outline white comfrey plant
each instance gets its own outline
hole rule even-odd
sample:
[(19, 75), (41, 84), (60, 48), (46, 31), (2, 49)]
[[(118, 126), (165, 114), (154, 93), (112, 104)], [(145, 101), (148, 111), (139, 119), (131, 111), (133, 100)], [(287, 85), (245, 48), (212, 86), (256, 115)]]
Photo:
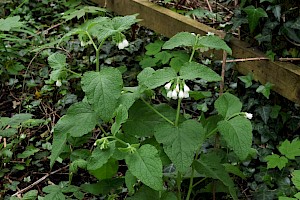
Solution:
[(174, 82), (175, 81), (171, 81), (166, 84), (165, 84), (164, 88), (166, 89), (167, 93), (167, 97), (175, 100), (179, 98), (180, 99), (187, 98), (189, 97), (189, 93), (190, 89), (185, 83), (183, 80), (177, 80), (175, 85)]
[(126, 48), (128, 45), (129, 47), (129, 42), (125, 39), (123, 39), (123, 41), (117, 44), (117, 45), (119, 49), (120, 50)]

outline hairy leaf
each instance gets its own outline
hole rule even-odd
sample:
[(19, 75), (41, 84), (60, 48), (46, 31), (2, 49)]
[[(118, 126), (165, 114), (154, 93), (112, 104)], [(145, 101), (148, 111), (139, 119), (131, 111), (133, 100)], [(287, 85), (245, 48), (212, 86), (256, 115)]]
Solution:
[(162, 190), (163, 188), (162, 173), (162, 163), (159, 157), (157, 149), (153, 146), (148, 144), (142, 146), (135, 152), (126, 156), (125, 160), (131, 173), (139, 179), (146, 185), (154, 189), (155, 190)]
[(144, 84), (146, 86), (150, 89), (152, 89), (156, 88), (160, 86), (177, 77), (177, 75), (174, 69), (172, 68), (163, 68), (165, 69), (160, 69), (154, 72), (150, 76), (145, 79), (147, 80), (141, 80)]
[(184, 46), (191, 47), (195, 45), (196, 40), (196, 36), (188, 32), (182, 32), (178, 33), (174, 36), (171, 38), (166, 42), (165, 43), (162, 48), (165, 49), (173, 49), (180, 46)]
[(200, 48), (205, 47), (207, 47), (211, 49), (217, 49), (217, 50), (221, 49), (226, 51), (227, 53), (232, 54), (232, 50), (231, 49), (226, 43), (226, 42), (219, 37), (217, 36), (212, 35), (208, 36), (204, 36), (200, 37), (197, 41), (197, 43), (196, 47)]
[(240, 112), (242, 108), (242, 104), (239, 99), (235, 96), (229, 93), (225, 93), (216, 100), (214, 105), (219, 114), (223, 116), (225, 118), (231, 117), (234, 114)]

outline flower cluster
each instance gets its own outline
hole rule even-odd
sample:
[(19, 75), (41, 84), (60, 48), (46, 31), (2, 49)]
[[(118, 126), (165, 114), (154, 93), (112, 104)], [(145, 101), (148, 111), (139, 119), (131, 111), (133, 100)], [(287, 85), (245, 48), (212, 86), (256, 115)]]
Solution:
[(167, 92), (167, 97), (169, 98), (176, 99), (180, 98), (179, 99), (187, 98), (189, 97), (189, 93), (190, 89), (182, 80), (181, 82), (177, 81), (176, 85), (172, 83), (174, 82), (172, 81), (171, 81), (164, 86)]
[(129, 46), (129, 42), (125, 39), (123, 39), (123, 41), (119, 43), (117, 43), (117, 45), (120, 50), (125, 48), (125, 47)]

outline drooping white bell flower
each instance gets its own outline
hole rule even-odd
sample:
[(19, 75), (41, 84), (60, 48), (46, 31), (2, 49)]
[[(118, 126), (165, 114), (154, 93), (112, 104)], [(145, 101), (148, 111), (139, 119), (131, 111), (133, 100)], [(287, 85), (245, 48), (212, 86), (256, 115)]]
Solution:
[(164, 88), (167, 90), (169, 90), (171, 88), (172, 84), (170, 81), (169, 83), (165, 84)]
[(181, 100), (182, 99), (184, 98), (184, 92), (181, 90), (180, 89), (178, 96)]
[(176, 92), (179, 92), (180, 88), (179, 89), (179, 84), (177, 84), (175, 88)]
[(120, 49), (120, 50), (125, 48), (125, 47), (129, 46), (129, 42), (125, 39), (123, 41), (117, 44), (119, 49)]
[(189, 92), (183, 92), (183, 97), (185, 98), (189, 98)]
[(172, 98), (172, 90), (171, 90), (167, 92), (167, 96), (168, 98)]
[(172, 99), (174, 99), (174, 100), (178, 98), (176, 89), (175, 88), (172, 92), (172, 96), (171, 94)]
[(58, 87), (62, 86), (62, 84), (61, 80), (57, 80), (56, 83), (57, 88)]
[(190, 89), (185, 83), (183, 88), (184, 92), (189, 92), (190, 90)]
[(253, 118), (253, 114), (245, 112), (245, 117), (250, 120)]

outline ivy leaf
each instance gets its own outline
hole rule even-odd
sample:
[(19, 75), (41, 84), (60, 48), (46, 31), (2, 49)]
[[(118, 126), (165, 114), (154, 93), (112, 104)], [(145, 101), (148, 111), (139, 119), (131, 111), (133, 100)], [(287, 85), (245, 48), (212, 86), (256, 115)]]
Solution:
[(22, 27), (23, 26), (23, 22), (20, 22), (20, 16), (15, 16), (11, 17), (7, 17), (6, 19), (2, 19), (1, 17), (0, 22), (0, 31), (9, 31), (14, 28)]
[[(127, 121), (123, 125), (123, 129), (125, 133), (133, 136), (144, 137), (148, 136), (152, 136), (154, 132), (154, 128), (158, 126), (158, 127), (164, 124), (169, 123), (159, 116), (151, 109), (144, 103), (140, 101), (138, 101), (130, 108), (129, 113), (129, 117)], [(172, 108), (169, 106), (165, 104), (160, 104), (154, 107), (156, 110), (172, 121), (176, 120), (175, 119), (176, 111)]]
[(242, 104), (239, 99), (235, 96), (229, 93), (226, 93), (221, 96), (215, 101), (214, 105), (219, 114), (223, 116), (225, 118), (231, 117), (234, 114), (240, 112), (242, 108)]
[(181, 68), (179, 73), (181, 78), (187, 80), (192, 80), (197, 78), (201, 78), (209, 82), (218, 81), (222, 80), (221, 79), (221, 78), (218, 74), (208, 67), (204, 65), (194, 62), (186, 62)]
[(281, 153), (281, 154), (285, 155), (288, 159), (295, 159), (295, 157), (300, 156), (300, 140), (293, 140), (291, 143), (287, 140), (285, 140), (280, 146), (279, 148), (278, 148)]
[(252, 82), (253, 78), (252, 74), (248, 74), (247, 76), (241, 76), (237, 77), (244, 83), (245, 83), (245, 88), (250, 88), (248, 87), (252, 86)]
[(131, 173), (139, 179), (146, 185), (154, 189), (155, 190), (159, 190), (159, 191), (163, 189), (162, 172), (162, 163), (158, 154), (158, 153), (157, 149), (153, 146), (148, 144), (146, 144), (142, 146), (135, 152), (126, 156), (125, 160)]
[(208, 35), (210, 36), (203, 36), (199, 38), (198, 38), (196, 46), (198, 48), (209, 47), (207, 48), (219, 50), (220, 49), (224, 50), (229, 54), (231, 55), (232, 54), (232, 50), (231, 49), (220, 37), (212, 35)]
[(247, 6), (249, 7), (244, 8), (244, 10), (247, 14), (249, 24), (250, 32), (253, 33), (253, 32), (257, 26), (259, 22), (259, 19), (263, 17), (268, 17), (267, 13), (261, 8), (255, 8), (252, 4), (251, 6)]
[(269, 99), (270, 92), (272, 88), (274, 85), (274, 84), (268, 82), (264, 85), (259, 86), (256, 90), (256, 92), (261, 93), (268, 99)]
[(273, 168), (274, 168), (278, 167), (280, 170), (285, 167), (288, 162), (288, 159), (286, 157), (277, 155), (278, 154), (271, 154), (273, 155), (266, 156), (265, 159), (267, 162), (267, 167), (268, 169)]
[(294, 170), (292, 174), (293, 177), (292, 178), (293, 183), (299, 191), (300, 189), (300, 170)]
[(231, 178), (227, 172), (226, 172), (225, 168), (221, 163), (220, 161), (221, 159), (213, 153), (208, 153), (210, 154), (202, 154), (199, 160), (195, 161), (193, 165), (194, 165), (197, 172), (201, 174), (203, 174), (207, 177), (220, 180), (224, 185), (228, 187), (231, 195), (232, 195), (233, 199), (237, 199), (236, 191), (234, 189), (234, 184)]
[(270, 114), (272, 109), (271, 106), (267, 105), (268, 106), (263, 106), (256, 109), (257, 112), (259, 113), (265, 124), (267, 124), (268, 120), (269, 120)]
[(188, 32), (182, 32), (178, 33), (174, 36), (171, 38), (166, 42), (165, 43), (162, 48), (165, 49), (173, 49), (177, 47), (182, 46), (191, 47), (195, 45), (196, 40), (196, 36)]
[(139, 80), (142, 81), (144, 85), (148, 87), (149, 89), (153, 89), (158, 87), (173, 79), (177, 77), (177, 75), (174, 69), (172, 68), (163, 68), (165, 69), (160, 69), (154, 72), (150, 76), (145, 79), (147, 80)]
[(192, 163), (193, 162), (194, 154), (198, 147), (203, 143), (205, 135), (204, 130), (201, 124), (196, 121), (192, 120), (187, 120), (180, 124), (176, 127), (170, 124), (163, 124), (155, 128), (155, 137), (158, 142), (163, 144), (163, 148), (170, 159), (175, 165), (177, 170), (183, 173), (187, 172), (187, 171)]
[(86, 94), (87, 100), (93, 107), (95, 111), (100, 117), (103, 120), (107, 122), (111, 119), (116, 108), (118, 99), (121, 95), (122, 87), (123, 83), (122, 76), (119, 70), (112, 68), (105, 68), (98, 72), (86, 72), (83, 76), (81, 81), (83, 90)]
[(86, 134), (94, 128), (98, 121), (98, 118), (95, 112), (91, 108), (89, 104), (83, 102), (79, 102), (74, 104), (68, 109), (67, 114), (60, 119), (57, 123), (54, 128), (53, 141), (51, 154), (50, 159), (50, 166), (52, 167), (55, 161), (63, 150), (67, 140), (69, 134), (74, 137), (80, 137)]
[(100, 149), (100, 147), (96, 147), (91, 156), (88, 160), (87, 169), (88, 171), (93, 170), (95, 170), (102, 167), (105, 163), (107, 163), (109, 159), (110, 159), (113, 154), (115, 150), (115, 142), (110, 142), (108, 148), (106, 149)]
[(146, 47), (145, 47), (147, 51), (146, 52), (145, 54), (148, 55), (154, 55), (158, 54), (161, 50), (162, 46), (163, 46), (164, 42), (159, 40), (157, 40), (153, 43), (148, 44)]
[(250, 152), (251, 154), (252, 136), (252, 127), (251, 122), (244, 117), (240, 116), (235, 117), (229, 120), (225, 120), (218, 122), (218, 129), (229, 147), (231, 147), (236, 154), (240, 159), (241, 160), (245, 160), (247, 157)]

